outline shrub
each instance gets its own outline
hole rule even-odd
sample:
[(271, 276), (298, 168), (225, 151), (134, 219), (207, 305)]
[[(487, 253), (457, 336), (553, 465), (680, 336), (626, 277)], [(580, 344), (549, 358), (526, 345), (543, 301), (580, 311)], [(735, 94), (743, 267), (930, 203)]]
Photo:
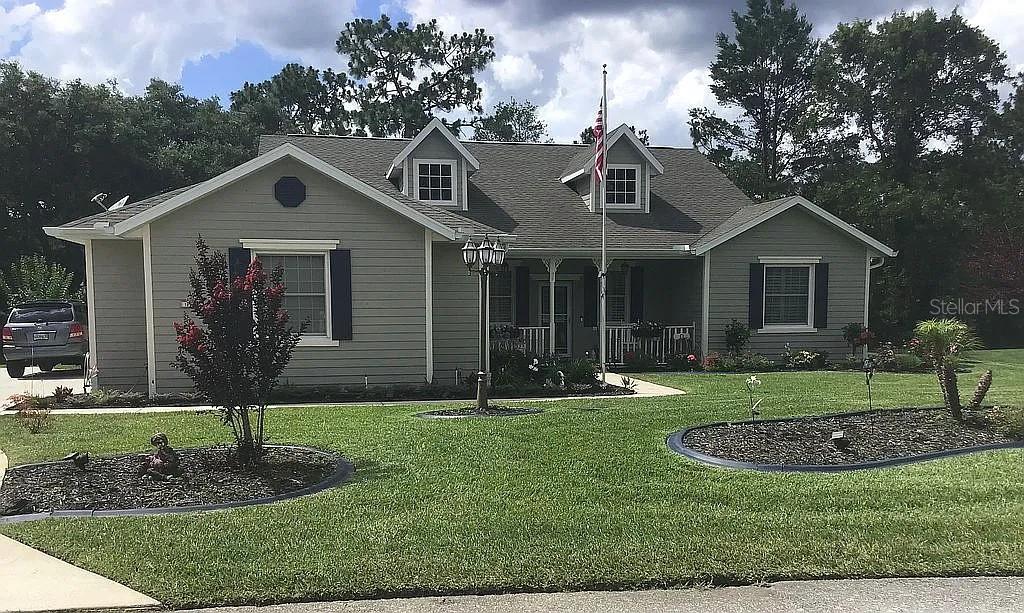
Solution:
[(687, 371), (700, 370), (702, 367), (701, 361), (697, 358), (696, 354), (690, 353), (676, 353), (669, 356), (667, 362), (669, 369), (675, 371)]
[(1024, 407), (1018, 406), (996, 406), (988, 413), (988, 421), (992, 428), (1005, 436), (1016, 439), (1024, 439)]
[(19, 257), (9, 268), (6, 273), (0, 273), (0, 295), (6, 298), (8, 305), (12, 306), (18, 303), (33, 300), (72, 299), (81, 299), (83, 295), (82, 288), (74, 283), (73, 273), (59, 263), (51, 262), (41, 255)]
[(638, 352), (625, 352), (623, 359), (626, 370), (633, 372), (644, 372), (653, 370), (657, 367), (658, 363), (654, 357)]
[(912, 353), (899, 352), (892, 343), (883, 343), (872, 356), (874, 364), (878, 370), (890, 372), (920, 372), (924, 371), (926, 367), (923, 359), (917, 355)]
[(787, 343), (785, 347), (785, 351), (780, 355), (783, 367), (787, 369), (796, 370), (818, 370), (826, 368), (829, 364), (828, 359), (828, 354), (825, 352), (817, 352), (809, 350), (795, 350)]
[(749, 340), (752, 332), (749, 326), (733, 318), (725, 329), (725, 341), (727, 349), (731, 353), (741, 353)]
[(192, 379), (196, 389), (209, 398), (212, 404), (220, 408), (222, 420), (232, 428), (240, 461), (248, 465), (257, 462), (263, 451), (266, 404), (308, 323), (304, 321), (297, 330), (290, 326), (288, 312), (281, 307), (285, 289), (282, 283), (283, 270), (277, 267), (268, 278), (258, 258), (253, 258), (245, 274), (229, 280), (225, 255), (210, 249), (201, 238), (197, 242), (196, 268), (189, 271), (190, 292), (186, 300), (187, 307), (196, 320), (186, 314), (183, 322), (174, 324), (178, 349), (173, 365)]
[(592, 386), (598, 383), (597, 369), (594, 363), (586, 359), (569, 359), (560, 363), (560, 369), (563, 373), (566, 385), (581, 385)]
[[(956, 359), (962, 352), (980, 347), (980, 342), (967, 325), (952, 318), (920, 321), (915, 328), (915, 337), (922, 352), (929, 357), (943, 395), (945, 405), (956, 420), (963, 420), (963, 408), (959, 393), (956, 370), (958, 365)], [(991, 382), (991, 370), (982, 376), (969, 408), (976, 409), (980, 406)]]
[(16, 415), (20, 422), (33, 434), (38, 434), (45, 428), (50, 418), (50, 409), (46, 408), (27, 407), (19, 410)]
[(704, 369), (710, 372), (761, 372), (772, 370), (774, 365), (768, 358), (760, 354), (750, 352), (721, 354), (714, 351), (704, 359)]
[[(491, 366), (492, 382), (506, 384), (524, 383), (530, 380), (530, 372), (528, 368), (530, 362), (524, 352), (517, 350), (493, 350), (491, 354)], [(473, 373), (473, 381), (475, 382), (477, 374)]]

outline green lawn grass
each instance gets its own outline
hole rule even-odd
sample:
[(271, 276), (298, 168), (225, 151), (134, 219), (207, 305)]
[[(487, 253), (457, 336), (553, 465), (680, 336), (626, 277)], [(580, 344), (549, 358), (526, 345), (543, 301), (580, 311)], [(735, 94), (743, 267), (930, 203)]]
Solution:
[[(1024, 574), (1024, 451), (1002, 451), (843, 475), (769, 474), (708, 468), (668, 452), (665, 435), (686, 425), (742, 417), (746, 410), (745, 375), (658, 375), (649, 378), (686, 389), (687, 396), (656, 399), (567, 400), (544, 404), (545, 414), (520, 418), (435, 421), (412, 419), (418, 407), (347, 407), (274, 410), (268, 419), (272, 439), (336, 449), (356, 462), (356, 480), (337, 489), (273, 505), (220, 512), (159, 517), (44, 521), (3, 527), (1, 532), (143, 591), (172, 606), (342, 598), (410, 594), (671, 586), (713, 581), (743, 583), (785, 578), (1003, 574)], [(0, 418), (0, 444), (15, 464), (61, 456), (79, 448), (98, 454), (147, 449), (151, 433), (164, 430), (178, 447), (227, 441), (228, 433), (214, 415), (154, 414), (58, 417), (44, 434), (30, 435), (12, 418)], [(867, 402), (860, 373), (763, 373), (764, 417), (864, 408)], [(931, 375), (877, 374), (874, 381), (877, 405), (935, 404), (940, 398)], [(1024, 396), (1024, 351), (979, 352), (975, 371), (990, 366), (995, 372), (992, 400), (1019, 403)], [(978, 375), (960, 376), (968, 394)]]

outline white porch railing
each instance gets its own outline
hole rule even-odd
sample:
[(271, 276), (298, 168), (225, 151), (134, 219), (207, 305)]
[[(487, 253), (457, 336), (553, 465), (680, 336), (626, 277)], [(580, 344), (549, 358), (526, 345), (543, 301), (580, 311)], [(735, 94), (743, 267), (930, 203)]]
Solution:
[(491, 346), (492, 350), (518, 350), (523, 352), (528, 355), (544, 355), (549, 353), (548, 337), (549, 327), (522, 327), (518, 328), (521, 334), (519, 339), (491, 339)]
[(632, 327), (628, 325), (619, 325), (607, 326), (607, 357), (610, 364), (621, 365), (625, 363), (624, 357), (628, 352), (653, 358), (660, 364), (666, 364), (669, 357), (675, 354), (685, 354), (692, 353), (694, 349), (694, 341), (695, 325), (666, 325), (661, 334), (653, 337), (634, 337)]

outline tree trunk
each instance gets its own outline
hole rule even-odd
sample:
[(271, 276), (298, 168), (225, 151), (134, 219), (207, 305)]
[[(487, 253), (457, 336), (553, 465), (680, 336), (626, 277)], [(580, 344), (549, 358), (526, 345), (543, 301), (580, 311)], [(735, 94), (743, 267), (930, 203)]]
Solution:
[(962, 410), (957, 383), (957, 376), (954, 367), (948, 364), (943, 364), (943, 375), (944, 387), (946, 398), (946, 403), (953, 417), (959, 421), (963, 418)]
[(256, 453), (252, 427), (248, 407), (239, 407), (238, 413), (242, 428), (240, 440), (238, 442), (240, 460), (245, 464), (249, 464), (255, 459)]
[(980, 407), (992, 383), (992, 370), (987, 370), (979, 379), (974, 395), (969, 406), (972, 411), (977, 411)]

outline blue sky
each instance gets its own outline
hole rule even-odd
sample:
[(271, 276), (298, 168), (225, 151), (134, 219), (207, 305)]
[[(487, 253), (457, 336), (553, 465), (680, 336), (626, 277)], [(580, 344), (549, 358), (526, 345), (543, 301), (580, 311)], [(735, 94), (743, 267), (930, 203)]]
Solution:
[[(609, 122), (625, 122), (648, 130), (654, 144), (689, 145), (687, 114), (692, 107), (717, 105), (710, 91), (707, 65), (714, 59), (714, 33), (732, 30), (729, 10), (742, 8), (744, 0), (559, 0), (245, 0), (0, 0), (0, 55), (51, 76), (97, 82), (113, 79), (128, 93), (140, 92), (152, 76), (181, 83), (188, 93), (199, 97), (218, 96), (225, 105), (244, 81), (263, 81), (289, 62), (343, 70), (345, 62), (333, 49), (341, 25), (355, 17), (375, 18), (386, 12), (396, 21), (436, 19), (448, 34), (481, 27), (496, 38), (496, 59), (480, 76), (485, 108), (510, 96), (535, 102), (555, 141), (571, 141), (592, 119), (600, 94), (600, 65), (609, 63)], [(931, 0), (928, 4), (945, 13), (959, 3), (963, 16), (982, 28), (1005, 48), (1012, 69), (1024, 70), (1024, 0)], [(917, 10), (926, 4), (913, 0), (797, 0), (798, 6), (815, 25), (815, 35), (828, 36), (838, 22), (860, 18), (877, 19), (898, 10)]]

